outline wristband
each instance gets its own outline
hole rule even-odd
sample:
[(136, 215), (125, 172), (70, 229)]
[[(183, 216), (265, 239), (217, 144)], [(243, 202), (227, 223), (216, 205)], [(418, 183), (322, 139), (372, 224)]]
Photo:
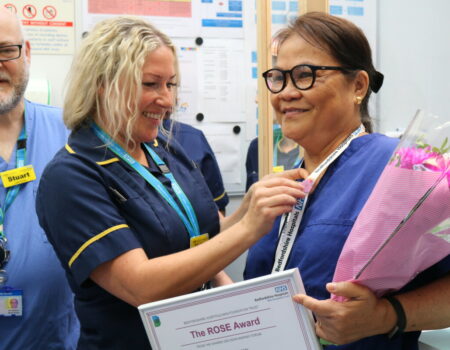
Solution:
[(400, 302), (393, 296), (386, 296), (385, 298), (392, 306), (397, 316), (397, 320), (396, 324), (392, 330), (388, 333), (388, 338), (390, 339), (395, 338), (404, 332), (404, 331), (406, 327), (406, 322), (407, 322), (405, 313), (403, 308)]

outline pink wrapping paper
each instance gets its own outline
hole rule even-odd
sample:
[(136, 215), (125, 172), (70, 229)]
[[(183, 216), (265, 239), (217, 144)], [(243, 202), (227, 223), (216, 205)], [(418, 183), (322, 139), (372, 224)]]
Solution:
[[(349, 235), (337, 263), (333, 281), (352, 281), (367, 286), (378, 296), (400, 289), (421, 272), (444, 258), (450, 254), (450, 148), (449, 144), (450, 120), (441, 118), (419, 110), (381, 176), (358, 217)], [(421, 198), (436, 185), (421, 204)], [(407, 217), (403, 226), (397, 231), (398, 225)], [(332, 296), (333, 299), (343, 301), (340, 297)], [(407, 218), (416, 205), (416, 210)]]
[[(410, 170), (388, 165), (383, 172), (367, 202), (360, 214), (345, 244), (337, 265), (333, 281), (353, 280), (368, 287), (380, 296), (390, 291), (398, 290), (414, 278), (417, 274), (450, 254), (450, 223), (444, 224), (450, 216), (450, 189), (447, 181), (444, 177), (427, 198), (401, 229), (391, 239), (357, 279), (355, 277), (388, 238), (402, 220), (431, 186), (441, 177), (441, 173)], [(432, 234), (431, 230), (441, 223), (444, 227), (443, 231)]]

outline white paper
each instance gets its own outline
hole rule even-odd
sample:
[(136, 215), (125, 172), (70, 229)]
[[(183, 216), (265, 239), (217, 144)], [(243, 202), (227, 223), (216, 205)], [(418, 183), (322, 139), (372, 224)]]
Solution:
[(195, 11), (192, 1), (153, 1), (131, 0), (126, 1), (116, 0), (83, 0), (83, 9), (82, 13), (83, 23), (83, 30), (88, 31), (97, 23), (108, 18), (120, 15), (132, 15), (141, 16), (153, 23), (161, 30), (169, 36), (195, 36), (198, 32), (195, 19), (196, 18)]
[(198, 68), (199, 84), (199, 96), (201, 103), (202, 112), (205, 116), (208, 122), (244, 122), (246, 118), (245, 115), (245, 85), (244, 59), (243, 61), (244, 51), (243, 40), (229, 39), (230, 40), (212, 39), (207, 39), (199, 51), (199, 64)]
[[(243, 162), (244, 160), (241, 155), (246, 151), (243, 149), (245, 133), (243, 124), (220, 123), (208, 124), (198, 123), (192, 125), (203, 131), (214, 153), (219, 166), (220, 170), (228, 191), (234, 190), (236, 185), (240, 187), (243, 182), (243, 170), (245, 165)], [(241, 128), (239, 133), (232, 132), (235, 127)]]
[(74, 53), (75, 45), (75, 36), (74, 23), (75, 17), (74, 0), (54, 0), (50, 1), (44, 0), (22, 0), (8, 1), (0, 1), (0, 7), (4, 7), (16, 14), (22, 23), (26, 39), (30, 41), (32, 55), (39, 54), (43, 54), (48, 55), (52, 54), (65, 55), (70, 55)]
[(196, 120), (195, 118), (198, 112), (200, 114), (199, 99), (199, 92), (198, 75), (197, 71), (198, 67), (198, 56), (199, 48), (195, 43), (193, 39), (179, 38), (174, 38), (172, 43), (176, 46), (179, 66), (179, 87), (177, 95), (177, 104), (175, 114), (177, 119), (183, 122), (190, 123)]
[(154, 1), (132, 0), (83, 0), (83, 30), (90, 30), (98, 22), (109, 17), (125, 14), (143, 16), (165, 33), (171, 37), (193, 37), (197, 36), (223, 38), (243, 38), (243, 7), (242, 2), (229, 0), (164, 0)]
[(153, 350), (168, 349), (218, 349), (222, 350), (237, 349), (257, 350), (276, 349), (317, 350), (321, 347), (315, 334), (313, 321), (309, 310), (291, 300), (293, 295), (304, 292), (298, 269), (290, 270), (202, 292), (195, 293), (139, 306), (139, 310), (152, 346)]

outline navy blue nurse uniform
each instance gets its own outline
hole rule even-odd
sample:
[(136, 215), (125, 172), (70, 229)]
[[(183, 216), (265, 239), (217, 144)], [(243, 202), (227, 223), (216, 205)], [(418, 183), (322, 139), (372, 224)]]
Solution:
[(201, 130), (195, 128), (191, 125), (176, 121), (164, 120), (164, 127), (169, 130), (171, 121), (173, 123), (172, 130), (172, 134), (175, 140), (180, 144), (187, 155), (196, 163), (203, 175), (216, 204), (219, 209), (224, 211), (229, 202), (229, 198), (224, 186), (221, 173), (215, 156), (204, 134)]
[(245, 166), (246, 164), (246, 193), (251, 185), (258, 181), (258, 138), (254, 138), (250, 143), (247, 152), (246, 161)]
[[(180, 218), (168, 203), (130, 167), (102, 144), (89, 127), (84, 127), (72, 133), (65, 148), (59, 151), (43, 173), (37, 196), (37, 212), (39, 219), (65, 270), (75, 297), (75, 306), (81, 325), (79, 349), (149, 349), (150, 345), (137, 309), (112, 295), (88, 278), (96, 267), (132, 249), (143, 248), (149, 259), (189, 249), (189, 235)], [(190, 200), (198, 219), (201, 233), (209, 233), (212, 237), (219, 232), (219, 220), (216, 206), (200, 171), (176, 143), (170, 143), (167, 150), (167, 140), (160, 135), (155, 143), (150, 145), (165, 162)], [(150, 172), (159, 179), (173, 195), (170, 184), (149, 156)]]
[[(313, 193), (309, 196), (304, 214), (285, 270), (298, 267), (305, 287), (306, 294), (321, 300), (331, 297), (324, 286), (332, 280), (339, 255), (355, 221), (389, 159), (398, 141), (380, 134), (371, 134), (354, 139), (344, 153), (330, 165)], [(278, 217), (271, 232), (259, 240), (249, 251), (244, 276), (246, 280), (271, 273), (277, 244), (280, 219)], [(420, 332), (409, 332), (391, 340), (385, 335), (372, 336), (344, 346), (326, 346), (327, 350), (335, 349), (346, 350), (417, 350)], [(450, 272), (450, 256), (425, 271), (403, 289), (412, 289), (443, 276)]]

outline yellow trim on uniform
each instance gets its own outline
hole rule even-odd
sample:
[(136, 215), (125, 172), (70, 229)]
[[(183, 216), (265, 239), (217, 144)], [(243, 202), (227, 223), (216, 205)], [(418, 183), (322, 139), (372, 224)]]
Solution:
[(99, 165), (106, 165), (111, 163), (120, 161), (120, 159), (116, 157), (103, 161), (95, 162)]
[[(107, 160), (96, 162), (99, 165), (106, 165), (111, 163), (120, 161), (120, 159), (116, 157), (114, 157), (112, 158)], [(64, 148), (71, 154), (76, 154), (76, 153), (67, 143)]]
[(67, 144), (66, 143), (65, 148), (70, 154), (75, 154), (76, 152)]
[(155, 139), (153, 145), (154, 147), (158, 147), (158, 143), (157, 139)]
[(112, 232), (123, 228), (127, 228), (129, 226), (125, 224), (122, 224), (114, 226), (93, 237), (84, 243), (71, 258), (68, 264), (70, 268), (73, 263), (79, 256), (89, 245), (102, 238), (108, 234)]
[(214, 197), (214, 201), (218, 201), (224, 197), (226, 193), (226, 191), (224, 191), (221, 195), (215, 198)]

